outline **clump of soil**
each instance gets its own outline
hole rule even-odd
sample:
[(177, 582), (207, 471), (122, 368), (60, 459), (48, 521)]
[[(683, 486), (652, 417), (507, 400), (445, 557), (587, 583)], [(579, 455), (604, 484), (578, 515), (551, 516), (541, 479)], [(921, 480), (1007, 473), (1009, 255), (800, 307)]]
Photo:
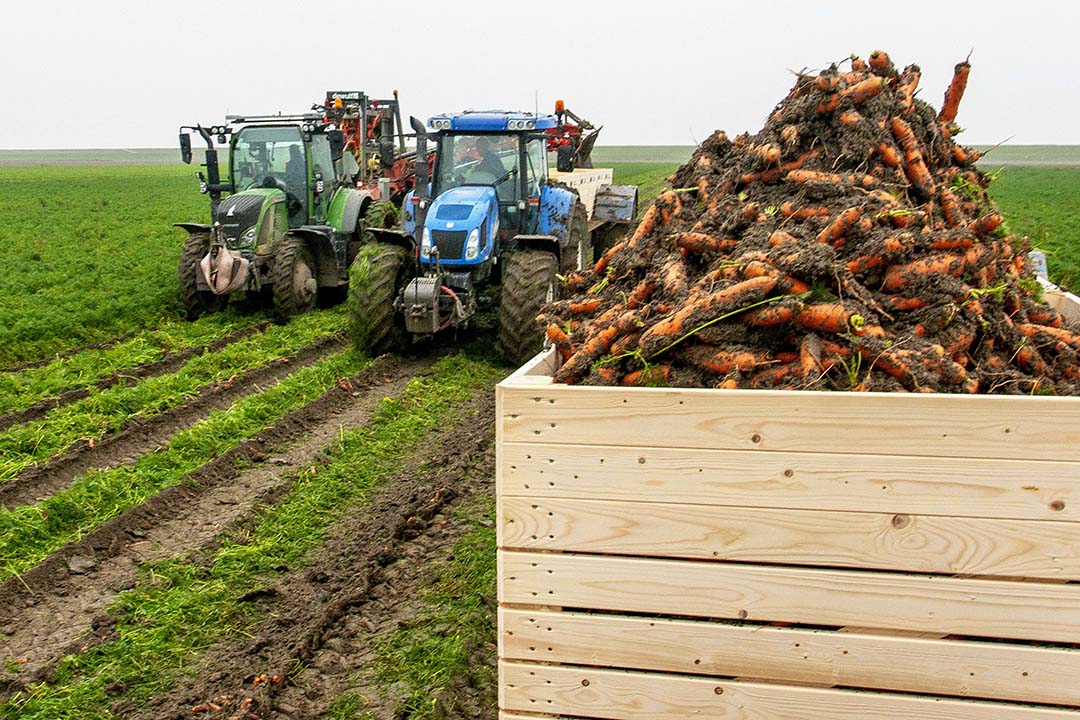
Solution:
[(661, 194), (631, 235), (611, 248), (589, 271), (571, 274), (565, 282), (569, 299), (547, 305), (539, 319), (564, 360), (555, 380), (563, 383), (843, 390), (1080, 394), (1080, 330), (1040, 301), (1041, 288), (1027, 267), (1025, 243), (1005, 233), (1002, 217), (986, 191), (992, 179), (974, 166), (979, 154), (954, 142), (956, 113), (971, 66), (959, 63), (940, 112), (915, 96), (921, 70), (913, 64), (898, 72), (886, 53), (876, 50), (866, 62), (854, 57), (849, 66), (801, 76), (758, 134), (731, 138), (717, 130), (671, 178), (673, 189)]

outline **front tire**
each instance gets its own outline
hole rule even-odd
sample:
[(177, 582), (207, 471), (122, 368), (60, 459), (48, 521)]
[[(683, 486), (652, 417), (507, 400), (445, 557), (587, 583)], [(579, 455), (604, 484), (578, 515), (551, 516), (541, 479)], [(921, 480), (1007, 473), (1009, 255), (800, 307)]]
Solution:
[(403, 345), (405, 337), (404, 328), (393, 307), (396, 297), (405, 277), (407, 254), (404, 248), (386, 243), (371, 242), (361, 248), (350, 268), (349, 293), (350, 335), (356, 350), (373, 357), (398, 349)]
[(198, 264), (209, 251), (209, 233), (192, 233), (185, 239), (178, 264), (178, 278), (181, 301), (185, 308), (188, 319), (192, 319), (222, 310), (228, 303), (228, 295), (216, 295), (208, 290), (199, 290), (197, 283)]
[(285, 234), (277, 251), (271, 276), (272, 280), (275, 317), (281, 322), (285, 322), (294, 317), (310, 311), (315, 307), (318, 297), (318, 287), (317, 270), (311, 253), (306, 244), (301, 238)]
[(552, 253), (538, 250), (521, 250), (511, 254), (504, 264), (498, 314), (498, 350), (505, 360), (514, 365), (521, 365), (542, 350), (544, 345), (544, 336), (535, 320), (544, 305), (557, 299), (559, 286), (557, 280), (558, 260)]

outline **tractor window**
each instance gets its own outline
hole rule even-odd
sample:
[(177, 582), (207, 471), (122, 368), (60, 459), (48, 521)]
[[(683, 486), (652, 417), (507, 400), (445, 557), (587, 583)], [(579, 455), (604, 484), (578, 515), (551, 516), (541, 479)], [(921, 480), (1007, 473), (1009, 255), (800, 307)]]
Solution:
[(444, 135), (439, 139), (438, 158), (438, 168), (435, 180), (435, 193), (439, 194), (449, 189), (464, 185), (487, 185), (495, 187), (500, 202), (513, 202), (516, 198), (516, 184), (518, 157), (518, 135), (485, 134), (481, 135)]
[(328, 188), (331, 186), (335, 178), (335, 171), (332, 159), (329, 140), (325, 134), (313, 134), (311, 141), (312, 167), (312, 172), (321, 174)]
[(258, 187), (285, 189), (290, 178), (299, 177), (302, 186), (306, 171), (302, 141), (298, 127), (245, 127), (237, 134), (232, 150), (231, 167), (233, 182), (238, 192)]
[(539, 197), (542, 185), (546, 182), (547, 172), (546, 139), (530, 139), (526, 146), (527, 170), (527, 181), (530, 197)]

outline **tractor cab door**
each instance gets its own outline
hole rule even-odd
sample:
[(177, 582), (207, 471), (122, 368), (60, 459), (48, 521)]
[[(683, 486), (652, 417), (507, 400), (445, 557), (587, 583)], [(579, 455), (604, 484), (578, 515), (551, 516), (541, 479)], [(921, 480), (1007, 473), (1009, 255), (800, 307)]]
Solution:
[(531, 234), (535, 233), (539, 223), (539, 213), (540, 207), (539, 200), (543, 186), (547, 184), (548, 176), (546, 142), (545, 138), (527, 138), (524, 145), (523, 160), (524, 170), (522, 191), (526, 209), (526, 218), (521, 231)]
[[(321, 224), (325, 222), (326, 209), (329, 204), (336, 177), (329, 140), (325, 134), (319, 133), (311, 135), (310, 148), (310, 156), (311, 166), (307, 184), (311, 197), (312, 204), (311, 221), (315, 224)], [(322, 177), (325, 189), (323, 194), (314, 194), (314, 177)]]
[(234, 137), (230, 166), (235, 189), (239, 192), (256, 188), (279, 189), (285, 193), (289, 214), (290, 226), (296, 227), (307, 222), (310, 199), (307, 180), (309, 176), (305, 146), (298, 127), (292, 126), (251, 126), (242, 128)]

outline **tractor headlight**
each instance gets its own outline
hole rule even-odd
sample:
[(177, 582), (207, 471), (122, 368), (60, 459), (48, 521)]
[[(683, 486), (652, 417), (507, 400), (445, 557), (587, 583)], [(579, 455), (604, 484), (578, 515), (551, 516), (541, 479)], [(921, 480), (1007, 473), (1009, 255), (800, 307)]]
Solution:
[(421, 258), (429, 258), (431, 251), (431, 234), (429, 229), (425, 227), (422, 232), (422, 239), (420, 251)]
[(466, 260), (475, 260), (479, 254), (480, 240), (478, 228), (474, 228), (469, 235), (466, 246), (465, 257)]
[(246, 230), (241, 236), (240, 241), (243, 245), (254, 241), (256, 233), (256, 229), (254, 225), (252, 227)]

